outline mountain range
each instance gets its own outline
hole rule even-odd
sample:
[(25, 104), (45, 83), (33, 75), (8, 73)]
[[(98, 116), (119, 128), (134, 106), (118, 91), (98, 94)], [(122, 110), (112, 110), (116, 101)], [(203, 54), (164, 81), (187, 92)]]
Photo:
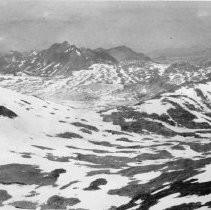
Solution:
[(49, 47), (48, 49), (42, 50), (38, 52), (34, 51), (27, 53), (22, 53), (14, 51), (0, 57), (0, 72), (6, 74), (16, 74), (22, 72), (29, 75), (40, 76), (70, 75), (73, 70), (79, 70), (86, 69), (93, 64), (100, 63), (107, 64), (116, 65), (121, 62), (133, 60), (137, 60), (141, 62), (149, 61), (150, 58), (141, 53), (137, 53), (125, 46), (122, 46), (106, 50), (101, 48), (95, 49), (93, 50), (85, 48), (78, 48), (74, 45), (70, 45), (66, 40), (62, 43), (56, 43)]

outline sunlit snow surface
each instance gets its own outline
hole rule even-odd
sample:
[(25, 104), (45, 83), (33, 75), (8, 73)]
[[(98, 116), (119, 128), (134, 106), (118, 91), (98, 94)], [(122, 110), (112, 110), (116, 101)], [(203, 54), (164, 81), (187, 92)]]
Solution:
[[(197, 137), (182, 137), (179, 132), (197, 132), (204, 129), (198, 128), (188, 128), (184, 126), (172, 125), (157, 119), (162, 124), (178, 134), (171, 137), (150, 132), (129, 132), (121, 129), (119, 124), (114, 125), (111, 121), (104, 120), (103, 115), (110, 115), (118, 110), (110, 110), (103, 113), (79, 108), (75, 106), (61, 105), (34, 97), (23, 95), (0, 87), (0, 105), (15, 113), (16, 117), (9, 117), (7, 112), (1, 109), (0, 118), (0, 190), (6, 190), (11, 197), (2, 201), (2, 209), (12, 209), (21, 201), (31, 201), (36, 209), (45, 209), (49, 199), (55, 195), (65, 198), (78, 198), (78, 203), (64, 205), (64, 209), (87, 209), (91, 210), (126, 209), (164, 209), (186, 203), (202, 203), (198, 208), (207, 209), (210, 201), (210, 168), (211, 160), (210, 129), (206, 129)], [(209, 106), (211, 83), (197, 86), (207, 98), (207, 105), (202, 99), (192, 88), (181, 89), (174, 93), (164, 94), (164, 98), (170, 99), (195, 116), (202, 122), (206, 122), (211, 125), (210, 117), (204, 113), (211, 111)], [(175, 106), (173, 103), (163, 103), (162, 98), (148, 101), (142, 105), (134, 107), (135, 111), (144, 112), (149, 115), (155, 113), (159, 115), (168, 114), (168, 110)], [(206, 194), (193, 191), (186, 195), (180, 196), (182, 184), (195, 178), (194, 183), (207, 183), (208, 189)], [(32, 179), (30, 184), (24, 178), (25, 172), (19, 169), (24, 163), (31, 170), (30, 166), (36, 166), (41, 174), (45, 173), (45, 176), (40, 178), (41, 182), (37, 183)], [(155, 198), (156, 202), (147, 204), (143, 197), (131, 202), (132, 198), (148, 192), (149, 199), (153, 199), (153, 195), (168, 189), (172, 189), (163, 196)], [(50, 179), (53, 183), (46, 182), (45, 177), (58, 168), (65, 170), (57, 176)], [(197, 104), (189, 98), (169, 98), (175, 94), (185, 95), (197, 99)], [(16, 164), (15, 174), (5, 176), (11, 165), (7, 164)], [(189, 109), (185, 106), (185, 102), (193, 103), (200, 111)], [(177, 190), (173, 188), (171, 184), (177, 181), (183, 182)], [(125, 122), (130, 123), (138, 119), (128, 118)], [(96, 186), (92, 183), (97, 180), (102, 180)], [(10, 166), (4, 172), (1, 166)], [(38, 172), (32, 173), (32, 178)], [(23, 172), (23, 180), (20, 178)], [(198, 191), (202, 190), (200, 185)], [(129, 203), (133, 205), (124, 206)], [(155, 122), (156, 119), (149, 119)]]

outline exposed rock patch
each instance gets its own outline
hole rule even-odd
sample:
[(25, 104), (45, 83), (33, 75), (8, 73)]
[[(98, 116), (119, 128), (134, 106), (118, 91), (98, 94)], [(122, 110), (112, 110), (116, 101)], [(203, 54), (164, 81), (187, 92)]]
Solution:
[(61, 209), (59, 210), (63, 209), (67, 209), (68, 206), (73, 206), (80, 202), (81, 201), (77, 198), (66, 198), (61, 196), (55, 195), (51, 197), (47, 200), (47, 203), (42, 206), (42, 210), (47, 209)]
[(9, 193), (5, 190), (0, 190), (0, 207), (2, 205), (2, 201), (3, 202), (11, 198), (12, 198), (12, 196), (8, 194)]
[(102, 178), (98, 178), (100, 179), (96, 179), (95, 181), (91, 182), (89, 187), (88, 187), (83, 190), (90, 191), (94, 190), (98, 190), (101, 188), (98, 186), (104, 185), (108, 184), (107, 183), (106, 179)]
[(78, 134), (70, 132), (64, 132), (66, 133), (57, 134), (56, 137), (65, 138), (69, 139), (74, 138), (84, 138)]
[(36, 145), (30, 145), (37, 148), (38, 148), (42, 150), (54, 150), (54, 149), (47, 147)]
[(37, 205), (37, 203), (35, 203), (28, 201), (16, 201), (12, 203), (9, 204), (11, 205), (18, 209), (36, 209)]
[(94, 126), (93, 126), (86, 124), (78, 122), (75, 122), (71, 123), (71, 124), (78, 127), (82, 127), (88, 130), (89, 130), (97, 132), (99, 131), (98, 128), (97, 128)]
[(12, 119), (18, 116), (17, 114), (4, 106), (0, 106), (0, 116), (7, 117)]
[(42, 172), (38, 167), (38, 166), (22, 164), (9, 164), (7, 165), (1, 165), (0, 168), (0, 183), (3, 184), (8, 185), (12, 184), (27, 185), (33, 185), (33, 184), (41, 186), (52, 185), (54, 184), (61, 173), (67, 172), (63, 169), (56, 169), (53, 171), (49, 173)]
[(51, 161), (62, 162), (69, 162), (69, 157), (64, 157), (66, 156), (61, 157), (52, 155), (54, 154), (48, 153), (46, 156), (47, 159)]

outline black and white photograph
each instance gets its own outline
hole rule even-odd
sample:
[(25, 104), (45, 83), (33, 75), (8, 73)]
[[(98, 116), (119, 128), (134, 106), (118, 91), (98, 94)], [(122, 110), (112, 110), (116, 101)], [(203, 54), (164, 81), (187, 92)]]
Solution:
[(32, 209), (37, 210), (211, 210), (211, 1), (175, 1), (73, 0), (0, 0), (0, 210)]

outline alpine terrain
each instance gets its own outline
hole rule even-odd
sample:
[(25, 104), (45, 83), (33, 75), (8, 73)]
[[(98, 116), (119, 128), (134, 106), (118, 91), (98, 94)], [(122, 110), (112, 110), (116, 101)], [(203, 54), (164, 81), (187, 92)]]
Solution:
[(37, 209), (102, 210), (205, 210), (211, 208), (211, 90), (211, 62), (190, 62), (184, 58), (183, 60), (162, 60), (155, 56), (151, 57), (143, 53), (137, 52), (125, 46), (120, 46), (109, 49), (100, 48), (96, 49), (79, 48), (66, 42), (54, 44), (47, 49), (38, 51), (22, 52), (13, 51), (1, 55), (0, 62), (0, 209)]

